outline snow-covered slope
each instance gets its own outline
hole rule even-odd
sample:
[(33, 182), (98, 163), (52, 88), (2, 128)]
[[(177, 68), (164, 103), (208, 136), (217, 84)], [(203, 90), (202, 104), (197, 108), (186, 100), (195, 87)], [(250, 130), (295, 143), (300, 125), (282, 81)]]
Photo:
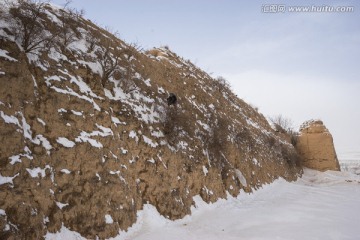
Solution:
[[(200, 195), (204, 201), (211, 202), (244, 192), (250, 192), (280, 177), (294, 181), (301, 173), (294, 148), (283, 134), (274, 131), (262, 114), (237, 97), (222, 79), (214, 79), (189, 61), (183, 59), (165, 47), (144, 51), (134, 45), (128, 44), (90, 22), (74, 11), (61, 9), (48, 4), (14, 0), (0, 3), (0, 155), (0, 238), (32, 238), (67, 228), (89, 238), (106, 238), (117, 235), (120, 230), (126, 230), (136, 222), (138, 212), (147, 203), (152, 204), (160, 214), (169, 219), (179, 219), (190, 214), (194, 196)], [(176, 105), (168, 105), (166, 100), (170, 93), (176, 93), (178, 101)]]

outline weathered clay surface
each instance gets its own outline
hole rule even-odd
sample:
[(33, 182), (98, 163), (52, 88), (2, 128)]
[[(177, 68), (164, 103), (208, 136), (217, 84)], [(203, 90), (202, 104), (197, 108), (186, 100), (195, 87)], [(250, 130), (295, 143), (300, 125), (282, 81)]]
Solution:
[(331, 170), (340, 171), (340, 168), (335, 149), (332, 136), (321, 120), (313, 120), (304, 123), (300, 129), (300, 135), (296, 146), (300, 156), (301, 156), (303, 165), (306, 167), (314, 169), (321, 171)]
[[(57, 232), (63, 225), (91, 239), (98, 237), (102, 239), (117, 235), (120, 229), (125, 230), (136, 221), (136, 213), (147, 203), (153, 204), (161, 214), (170, 219), (179, 219), (190, 213), (194, 195), (200, 195), (205, 201), (210, 202), (226, 197), (227, 192), (234, 196), (238, 195), (240, 190), (251, 191), (280, 177), (290, 180), (295, 180), (299, 172), (289, 156), (295, 149), (272, 129), (264, 117), (226, 88), (222, 88), (212, 77), (166, 48), (154, 49), (148, 52), (140, 52), (102, 29), (81, 18), (72, 20), (72, 31), (77, 31), (70, 44), (64, 46), (57, 42), (29, 53), (25, 53), (18, 38), (13, 35), (12, 29), (13, 21), (6, 8), (2, 6), (0, 30), (0, 163), (0, 239), (38, 239), (47, 232)], [(48, 34), (57, 34), (59, 11), (48, 5), (39, 22)], [(171, 91), (177, 95), (177, 105), (168, 107), (166, 99)], [(106, 61), (116, 66), (106, 77)]]

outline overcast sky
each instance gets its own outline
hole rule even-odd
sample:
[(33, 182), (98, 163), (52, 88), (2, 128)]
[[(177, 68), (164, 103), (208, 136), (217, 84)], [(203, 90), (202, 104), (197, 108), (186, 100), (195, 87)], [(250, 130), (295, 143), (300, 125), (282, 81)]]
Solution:
[[(360, 78), (360, 3), (356, 1), (327, 1), (323, 0), (311, 1), (278, 1), (258, 0), (252, 1), (222, 0), (94, 0), (73, 0), (71, 7), (85, 10), (85, 17), (104, 27), (108, 27), (119, 32), (119, 37), (128, 42), (136, 42), (145, 49), (167, 45), (179, 55), (191, 61), (213, 76), (224, 76), (231, 84), (234, 91), (241, 98), (255, 106), (266, 116), (274, 116), (280, 114), (293, 120), (295, 128), (305, 121), (314, 118), (321, 118), (333, 135), (337, 151), (340, 155), (347, 147), (360, 151)], [(354, 6), (353, 12), (290, 12), (290, 6), (321, 6), (325, 7)], [(285, 4), (285, 11), (276, 13), (264, 13), (270, 9), (269, 4)], [(51, 0), (60, 6), (65, 0)]]

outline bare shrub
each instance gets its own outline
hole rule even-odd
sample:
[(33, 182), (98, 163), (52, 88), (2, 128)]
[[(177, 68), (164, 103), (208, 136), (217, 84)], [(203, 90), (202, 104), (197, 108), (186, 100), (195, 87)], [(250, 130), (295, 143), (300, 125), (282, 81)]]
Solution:
[(239, 130), (235, 136), (235, 142), (238, 146), (240, 148), (244, 150), (246, 150), (250, 152), (254, 149), (255, 145), (255, 139), (253, 138), (249, 129), (245, 127), (243, 127), (240, 131)]
[[(119, 65), (120, 58), (120, 54), (121, 53), (116, 50), (117, 49), (112, 47), (112, 42), (110, 39), (106, 38), (107, 39), (103, 39), (102, 44), (103, 48), (97, 50), (95, 53), (98, 58), (100, 64), (102, 69), (101, 83), (104, 88), (106, 83), (108, 81), (110, 77), (114, 74), (116, 70), (120, 70)], [(113, 51), (114, 53), (111, 52)]]
[(118, 38), (119, 38), (120, 35), (118, 31), (113, 29), (111, 26), (105, 26), (104, 30), (106, 31), (106, 35), (113, 35), (113, 37)]
[(295, 131), (292, 130), (288, 132), (288, 133), (290, 137), (290, 141), (293, 146), (296, 146), (298, 141), (299, 133)]
[(214, 88), (221, 93), (226, 92), (231, 92), (230, 87), (230, 83), (223, 77), (220, 76), (213, 80), (215, 81), (212, 82), (213, 88)]
[(209, 133), (203, 137), (203, 141), (208, 151), (210, 161), (216, 166), (222, 169), (226, 164), (226, 159), (224, 159), (224, 155), (226, 151), (226, 145), (228, 133), (228, 121), (224, 118), (216, 118), (215, 114), (211, 114), (209, 120)]
[(100, 40), (98, 38), (91, 35), (86, 35), (86, 41), (89, 43), (88, 52), (90, 52), (94, 51), (96, 46), (99, 44)]
[(163, 131), (166, 139), (169, 144), (174, 146), (179, 140), (182, 134), (182, 132), (189, 132), (188, 123), (186, 118), (179, 109), (175, 106), (165, 107), (165, 114), (163, 120)]
[(275, 137), (271, 136), (267, 136), (266, 138), (265, 136), (265, 143), (267, 143), (267, 145), (271, 148), (272, 148), (276, 145), (276, 141)]
[(130, 56), (130, 57), (135, 56), (140, 52), (144, 51), (143, 50), (143, 49), (139, 43), (138, 42), (134, 42), (129, 44), (128, 45), (128, 46), (126, 54)]
[(151, 55), (155, 57), (161, 56), (162, 54), (162, 52), (158, 49), (154, 49), (156, 48), (150, 50), (149, 49), (146, 53)]
[(46, 2), (38, 2), (31, 0), (16, 0), (8, 3), (10, 8), (10, 13), (13, 17), (15, 24), (11, 27), (11, 31), (14, 33), (15, 37), (20, 43), (26, 53), (32, 52), (36, 50), (41, 49), (47, 46), (52, 40), (54, 36), (47, 36), (44, 30), (41, 17), (44, 15)]
[[(96, 55), (102, 69), (101, 83), (104, 88), (107, 81), (112, 77), (118, 80), (121, 80), (121, 85), (125, 93), (128, 93), (135, 90), (136, 86), (133, 80), (133, 75), (132, 62), (133, 58), (139, 54), (138, 50), (140, 47), (136, 44), (131, 44), (127, 46), (118, 47), (119, 43), (116, 38), (110, 38), (100, 33), (102, 32), (94, 32), (92, 36), (88, 36), (87, 39), (90, 43), (90, 51), (95, 50), (95, 55)], [(103, 47), (94, 48), (98, 45), (100, 45)]]
[(273, 124), (274, 124), (276, 131), (280, 132), (281, 133), (286, 133), (292, 130), (294, 128), (292, 127), (293, 123), (292, 120), (281, 115), (278, 115), (270, 119)]
[(276, 131), (287, 135), (290, 139), (291, 144), (294, 146), (296, 146), (298, 139), (298, 132), (294, 131), (293, 128), (293, 123), (291, 119), (286, 118), (281, 115), (279, 115), (272, 118), (271, 119), (272, 123), (274, 124), (275, 128)]
[(169, 106), (161, 104), (156, 104), (154, 107), (154, 111), (158, 112), (160, 116), (160, 121), (162, 124), (162, 131), (166, 140), (170, 146), (175, 146), (186, 136), (192, 131), (191, 125), (189, 122), (188, 116), (179, 108), (175, 105)]
[[(121, 85), (122, 88), (125, 93), (129, 93), (135, 91), (137, 88), (136, 84), (134, 82), (131, 78), (127, 77), (126, 78), (122, 78)], [(129, 75), (128, 70), (126, 74), (127, 75)]]
[(223, 155), (225, 151), (226, 139), (224, 132), (225, 134), (225, 132), (221, 130), (223, 128), (219, 126), (222, 124), (217, 124), (212, 129), (210, 133), (210, 136), (207, 148), (208, 147), (210, 159), (216, 166), (220, 167), (224, 167), (224, 159)]
[(281, 154), (282, 156), (286, 161), (290, 167), (302, 167), (302, 161), (300, 156), (295, 149), (291, 148), (290, 147), (283, 144), (281, 146)]
[(76, 37), (79, 33), (77, 32), (77, 28), (80, 24), (80, 20), (84, 13), (84, 10), (80, 10), (80, 11), (69, 7), (71, 1), (67, 0), (64, 6), (64, 9), (60, 10), (60, 16), (57, 17), (60, 19), (60, 26), (56, 34), (57, 36), (58, 42), (59, 42), (61, 46), (63, 51), (68, 47), (68, 45), (75, 41), (76, 41)]

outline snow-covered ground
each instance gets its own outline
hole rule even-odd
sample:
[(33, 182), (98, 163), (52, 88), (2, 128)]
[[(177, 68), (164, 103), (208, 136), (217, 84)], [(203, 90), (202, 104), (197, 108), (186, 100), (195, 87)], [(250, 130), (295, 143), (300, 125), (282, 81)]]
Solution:
[(353, 149), (341, 149), (343, 150), (339, 152), (338, 157), (340, 165), (342, 171), (347, 171), (360, 175), (360, 152), (352, 148)]
[[(251, 194), (241, 193), (238, 198), (230, 197), (226, 200), (220, 200), (213, 204), (207, 204), (198, 197), (194, 198), (196, 205), (192, 210), (192, 215), (176, 221), (170, 221), (160, 216), (154, 206), (146, 205), (143, 211), (139, 212), (137, 223), (127, 232), (120, 235), (113, 240), (128, 239), (146, 240), (157, 239), (187, 240), (194, 239), (216, 240), (249, 239), (324, 239), (328, 240), (333, 239), (360, 239), (360, 176), (347, 171), (339, 172), (329, 171), (322, 173), (317, 171), (306, 169), (302, 178), (295, 182), (290, 183), (280, 179), (271, 184), (267, 185)], [(47, 235), (45, 239), (82, 239), (79, 235), (63, 227), (60, 233)]]

